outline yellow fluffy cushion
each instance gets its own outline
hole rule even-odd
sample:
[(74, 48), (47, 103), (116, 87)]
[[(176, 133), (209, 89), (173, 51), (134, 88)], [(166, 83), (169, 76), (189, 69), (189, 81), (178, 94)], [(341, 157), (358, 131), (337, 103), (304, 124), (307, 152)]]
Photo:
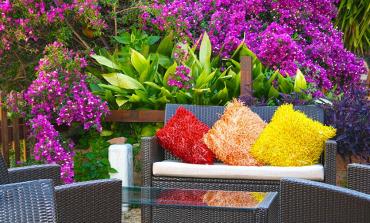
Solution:
[(257, 114), (253, 112), (240, 101), (235, 100), (228, 104), (223, 115), (221, 117), (214, 125), (203, 137), (203, 139), (208, 148), (215, 154), (218, 159), (226, 164), (243, 166), (260, 165), (249, 153), (249, 150), (262, 131), (266, 124)]
[(336, 131), (333, 127), (325, 126), (321, 123), (308, 118), (303, 112), (293, 110), (293, 105), (282, 105), (277, 109), (270, 122), (263, 131), (252, 148), (250, 152), (255, 158), (257, 160), (267, 165), (278, 166), (298, 166), (311, 165), (317, 163), (320, 156), (323, 151), (325, 141), (335, 136)]

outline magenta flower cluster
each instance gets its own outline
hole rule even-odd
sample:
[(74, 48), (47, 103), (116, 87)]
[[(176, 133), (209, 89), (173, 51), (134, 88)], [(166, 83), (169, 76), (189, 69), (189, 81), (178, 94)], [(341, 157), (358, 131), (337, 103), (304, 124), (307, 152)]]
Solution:
[(335, 4), (339, 0), (201, 0), (197, 1), (191, 0), (166, 0), (160, 1), (154, 0), (142, 17), (145, 29), (163, 31), (174, 30), (178, 34), (178, 38), (196, 41), (204, 31), (208, 32), (213, 47), (214, 53), (218, 53), (225, 57), (230, 55), (243, 40), (265, 65), (275, 69), (280, 69), (283, 75), (294, 76), (298, 67), (305, 74), (309, 82), (313, 83), (318, 88), (324, 91), (336, 87), (340, 89), (346, 89), (351, 85), (359, 84), (360, 75), (366, 72), (364, 62), (353, 54), (345, 49), (342, 42), (342, 33), (335, 29), (332, 23), (337, 11)]
[(63, 1), (25, 0), (4, 0), (0, 2), (0, 55), (6, 50), (10, 50), (13, 45), (21, 41), (27, 42), (39, 40), (38, 32), (46, 26), (51, 24), (55, 24), (66, 21), (66, 15), (71, 15), (84, 26), (91, 28), (94, 30), (99, 31), (105, 27), (106, 25), (100, 13), (99, 0), (83, 0)]
[(29, 107), (31, 116), (30, 123), (32, 134), (35, 138), (36, 142), (34, 150), (35, 158), (39, 160), (43, 160), (49, 163), (56, 163), (62, 165), (62, 178), (67, 184), (73, 180), (73, 155), (71, 143), (67, 147), (56, 130), (57, 127), (69, 126), (73, 123), (77, 123), (82, 124), (85, 130), (95, 127), (98, 131), (102, 131), (101, 118), (109, 112), (108, 107), (106, 102), (102, 102), (100, 98), (92, 94), (89, 90), (85, 75), (82, 70), (87, 66), (86, 60), (78, 54), (64, 47), (64, 45), (58, 42), (46, 46), (44, 53), (44, 57), (40, 60), (37, 69), (37, 77), (32, 83), (24, 94), (24, 98)]
[(191, 78), (190, 73), (190, 69), (187, 67), (183, 65), (181, 65), (176, 67), (176, 70), (173, 76), (168, 79), (168, 83), (167, 83), (169, 86), (176, 87), (180, 89), (190, 89), (191, 85), (191, 81), (190, 83)]
[(50, 164), (59, 164), (61, 167), (61, 179), (66, 183), (72, 183), (74, 175), (73, 166), (74, 168), (73, 158), (74, 154), (72, 149), (74, 148), (72, 143), (69, 144), (70, 147), (66, 149), (61, 145), (59, 133), (55, 129), (53, 125), (50, 122), (47, 116), (43, 115), (36, 115), (35, 117), (29, 120), (29, 123), (35, 138), (36, 142), (34, 148), (34, 156), (35, 160), (41, 160), (45, 161)]

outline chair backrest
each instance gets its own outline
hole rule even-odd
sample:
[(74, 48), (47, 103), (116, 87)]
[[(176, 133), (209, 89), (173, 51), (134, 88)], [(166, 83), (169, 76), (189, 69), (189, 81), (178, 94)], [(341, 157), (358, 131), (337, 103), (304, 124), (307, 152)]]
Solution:
[[(224, 106), (206, 106), (196, 105), (174, 104), (167, 104), (165, 110), (165, 123), (174, 115), (178, 107), (182, 106), (193, 113), (198, 119), (206, 124), (210, 127), (212, 127), (214, 123), (218, 120), (223, 113), (225, 108)], [(324, 121), (324, 113), (323, 109), (317, 106), (313, 105), (306, 105), (304, 106), (294, 106), (295, 109), (303, 112), (309, 117), (315, 120), (319, 121), (323, 123)], [(278, 106), (252, 106), (251, 110), (258, 114), (264, 121), (269, 122)], [(177, 159), (173, 156), (166, 150), (165, 153), (165, 159), (170, 159), (175, 160)]]
[(370, 194), (370, 165), (358, 164), (349, 164), (348, 167), (348, 187), (351, 189), (365, 193)]
[(294, 223), (298, 222), (302, 223), (323, 222), (329, 223), (346, 222), (351, 222), (362, 223), (369, 222), (370, 216), (370, 195), (356, 191), (323, 183), (299, 179), (288, 178), (284, 178), (281, 180), (280, 191), (280, 222), (285, 223)]
[(0, 222), (34, 223), (39, 222), (48, 223), (52, 223), (56, 222), (56, 215), (54, 197), (54, 192), (52, 180), (38, 180), (36, 181), (30, 181), (26, 182), (2, 185), (0, 187)]

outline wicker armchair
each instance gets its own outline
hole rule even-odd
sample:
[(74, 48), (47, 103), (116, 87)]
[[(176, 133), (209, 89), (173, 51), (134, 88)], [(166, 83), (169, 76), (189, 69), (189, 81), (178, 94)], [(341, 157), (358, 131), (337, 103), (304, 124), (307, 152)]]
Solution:
[(54, 198), (54, 192), (52, 180), (38, 180), (36, 181), (31, 181), (19, 183), (0, 185), (0, 222), (34, 223), (42, 222), (43, 223), (56, 223), (56, 216)]
[[(211, 189), (227, 190), (266, 191), (279, 191), (280, 184), (280, 180), (255, 180), (233, 179), (196, 178), (184, 177), (153, 176), (153, 163), (165, 160), (175, 160), (176, 158), (166, 151), (161, 148), (156, 137), (142, 137), (141, 149), (143, 161), (143, 166), (142, 173), (144, 186), (151, 187), (178, 188)], [(186, 105), (167, 104), (165, 111), (165, 123), (172, 117), (179, 106), (183, 106), (192, 112), (203, 122), (211, 126), (217, 121), (224, 110), (224, 106), (208, 106)], [(324, 182), (331, 184), (335, 184), (336, 176), (336, 142), (329, 139), (326, 143), (326, 147), (320, 161), (324, 168)], [(302, 111), (311, 118), (323, 122), (324, 118), (323, 110), (315, 106), (296, 106), (295, 108)], [(260, 106), (250, 108), (266, 121), (270, 121), (277, 107), (267, 106)], [(151, 211), (150, 207), (144, 207), (142, 212), (143, 222), (151, 222), (147, 220), (151, 218)]]
[(358, 164), (349, 164), (348, 167), (348, 187), (351, 189), (359, 191), (365, 193), (370, 194), (370, 165)]
[(41, 179), (52, 179), (55, 186), (55, 194), (57, 209), (57, 216), (58, 222), (67, 222), (69, 223), (86, 222), (113, 223), (121, 221), (121, 208), (122, 194), (121, 181), (113, 179), (88, 181), (62, 185), (60, 178), (60, 166), (52, 164), (50, 165), (38, 165), (14, 168), (7, 169), (3, 158), (0, 155), (0, 184), (6, 184)]
[(317, 223), (321, 222), (330, 223), (350, 223), (354, 222), (359, 223), (365, 223), (369, 222), (370, 216), (370, 195), (356, 191), (323, 183), (299, 179), (287, 178), (281, 179), (280, 202), (280, 223), (294, 223), (298, 222), (303, 223)]

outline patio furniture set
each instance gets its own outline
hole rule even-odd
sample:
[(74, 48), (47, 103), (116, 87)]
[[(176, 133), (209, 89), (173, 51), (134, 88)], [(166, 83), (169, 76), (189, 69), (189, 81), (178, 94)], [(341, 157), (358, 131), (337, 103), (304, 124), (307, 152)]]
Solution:
[[(335, 167), (336, 145), (335, 141), (326, 141), (326, 147), (320, 159), (320, 164), (315, 166), (284, 168), (274, 167), (257, 169), (252, 167), (228, 166), (216, 163), (215, 165), (197, 165), (181, 163), (159, 145), (156, 137), (143, 137), (142, 142), (143, 164), (143, 188), (122, 188), (121, 181), (112, 179), (92, 181), (62, 185), (60, 179), (60, 167), (56, 165), (42, 165), (7, 169), (4, 160), (0, 158), (0, 222), (121, 222), (121, 204), (139, 204), (142, 208), (142, 222), (168, 223), (177, 222), (370, 222), (370, 166), (354, 164), (348, 166), (348, 189), (335, 186)], [(182, 105), (187, 109), (194, 113), (200, 120), (210, 126), (216, 121), (225, 108), (220, 106), (204, 106)], [(230, 206), (217, 203), (217, 199), (211, 199), (218, 194), (235, 194), (239, 197), (251, 197), (256, 192), (265, 192), (261, 198), (247, 206)], [(297, 106), (296, 109), (303, 111), (310, 117), (322, 122), (324, 117), (323, 111), (315, 106)], [(262, 119), (269, 121), (277, 107), (252, 107), (253, 111), (259, 114)], [(177, 198), (185, 194), (185, 199), (196, 194), (207, 195), (214, 204), (210, 206), (204, 199), (197, 202), (186, 202)], [(172, 117), (179, 105), (166, 105), (165, 121)]]

